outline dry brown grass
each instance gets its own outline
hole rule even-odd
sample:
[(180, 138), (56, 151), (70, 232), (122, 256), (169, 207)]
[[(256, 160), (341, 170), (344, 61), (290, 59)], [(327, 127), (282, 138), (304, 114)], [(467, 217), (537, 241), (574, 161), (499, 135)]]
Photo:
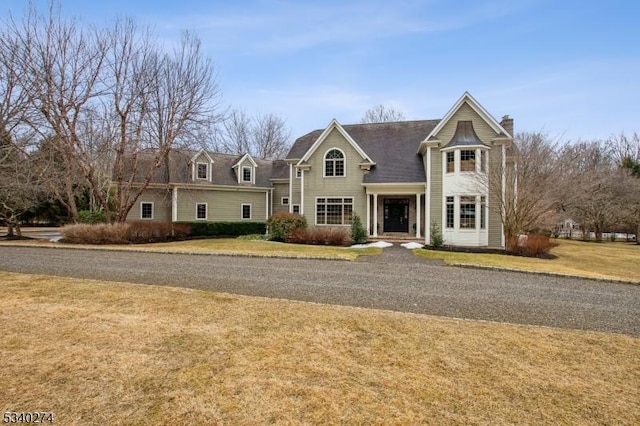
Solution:
[(29, 246), (76, 249), (91, 249), (175, 253), (186, 253), (236, 255), (299, 258), (315, 258), (353, 260), (362, 255), (378, 255), (382, 253), (382, 249), (378, 248), (353, 249), (345, 247), (319, 246), (312, 246), (274, 242), (270, 241), (226, 238), (222, 239), (204, 239), (159, 243), (127, 245), (90, 245), (53, 243), (43, 240), (2, 241), (0, 245), (15, 246)]
[(555, 259), (549, 259), (531, 258), (498, 254), (461, 253), (429, 250), (417, 250), (413, 251), (420, 257), (443, 260), (445, 263), (455, 265), (461, 264), (503, 268), (525, 271), (562, 274), (590, 278), (617, 280), (640, 283), (640, 245), (625, 243), (592, 243), (577, 241), (554, 239), (558, 246), (551, 249), (550, 253), (558, 257)]
[(58, 424), (274, 424), (640, 424), (640, 339), (628, 336), (446, 319), (417, 315), (218, 294), (191, 290), (6, 273), (0, 271), (0, 324), (2, 328), (0, 409), (16, 411), (53, 410)]

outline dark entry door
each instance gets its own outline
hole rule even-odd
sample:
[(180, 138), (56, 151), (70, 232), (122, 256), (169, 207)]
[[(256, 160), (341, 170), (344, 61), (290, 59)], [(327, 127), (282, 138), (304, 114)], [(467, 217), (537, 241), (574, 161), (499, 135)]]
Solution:
[(409, 232), (408, 222), (409, 223), (409, 198), (404, 198), (402, 199), (384, 199), (384, 232)]

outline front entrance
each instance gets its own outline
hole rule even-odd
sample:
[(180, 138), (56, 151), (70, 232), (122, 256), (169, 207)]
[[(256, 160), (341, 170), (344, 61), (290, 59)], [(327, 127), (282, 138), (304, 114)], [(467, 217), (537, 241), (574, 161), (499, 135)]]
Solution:
[(384, 201), (384, 228), (383, 232), (398, 232), (409, 233), (409, 198), (386, 198)]

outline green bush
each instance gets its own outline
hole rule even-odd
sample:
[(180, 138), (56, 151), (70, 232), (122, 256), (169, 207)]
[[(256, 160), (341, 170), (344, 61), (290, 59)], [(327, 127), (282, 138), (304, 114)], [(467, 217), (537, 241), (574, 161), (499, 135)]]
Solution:
[(101, 211), (98, 211), (82, 210), (78, 212), (79, 223), (91, 224), (104, 223), (106, 222), (105, 212)]
[(444, 240), (442, 232), (437, 222), (433, 221), (432, 220), (430, 227), (431, 240), (430, 242), (432, 247), (442, 247), (444, 243)]
[(188, 225), (191, 231), (190, 236), (238, 236), (256, 234), (266, 234), (266, 225), (262, 222), (209, 222), (199, 221), (197, 222), (180, 222), (180, 224)]
[(296, 231), (302, 229), (306, 229), (307, 225), (306, 219), (302, 216), (298, 214), (285, 212), (278, 212), (270, 216), (266, 224), (267, 225), (271, 240), (284, 242), (291, 235)]
[(354, 244), (363, 244), (367, 242), (368, 236), (368, 232), (363, 225), (361, 219), (357, 213), (354, 213), (352, 218), (351, 231), (351, 238)]

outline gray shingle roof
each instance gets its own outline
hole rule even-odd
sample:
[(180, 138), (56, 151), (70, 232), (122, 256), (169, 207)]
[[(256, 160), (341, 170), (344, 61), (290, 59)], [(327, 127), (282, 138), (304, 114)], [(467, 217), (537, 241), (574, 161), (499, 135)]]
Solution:
[[(346, 125), (342, 127), (376, 164), (364, 177), (364, 183), (394, 183), (425, 182), (424, 168), (422, 158), (417, 152), (419, 145), (437, 125), (440, 120), (419, 120), (412, 121)], [(308, 150), (322, 133), (324, 130), (316, 130), (297, 139), (287, 156), (288, 159), (301, 159)]]
[[(182, 150), (173, 150), (164, 164), (157, 170), (150, 183), (173, 183), (177, 184), (186, 183), (194, 183), (192, 179), (190, 160), (198, 151)], [(242, 157), (235, 154), (208, 153), (213, 160), (212, 173), (212, 181), (196, 181), (200, 184), (239, 186), (254, 186), (245, 183), (240, 184), (232, 166)], [(255, 179), (255, 187), (272, 187), (270, 180), (273, 168), (272, 161), (253, 158), (257, 165)], [(136, 181), (142, 181), (144, 173), (154, 159), (154, 153), (139, 153), (138, 167), (136, 175)]]

